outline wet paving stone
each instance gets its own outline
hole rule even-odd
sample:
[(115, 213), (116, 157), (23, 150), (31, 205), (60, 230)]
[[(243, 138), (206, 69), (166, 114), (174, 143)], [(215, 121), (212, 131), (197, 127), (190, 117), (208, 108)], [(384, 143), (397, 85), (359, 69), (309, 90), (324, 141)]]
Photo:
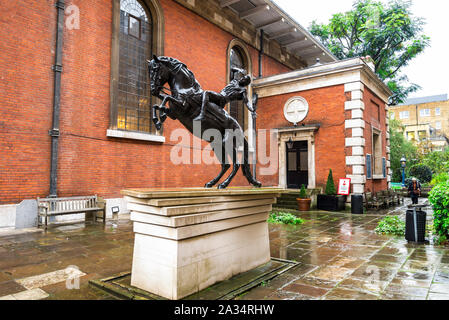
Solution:
[(432, 280), (436, 283), (438, 283), (449, 284), (449, 272), (437, 271), (435, 274), (434, 280)]
[(324, 296), (329, 290), (328, 290), (321, 288), (306, 285), (298, 284), (290, 284), (290, 285), (282, 289), (285, 291), (296, 293), (307, 296), (317, 298)]
[(388, 284), (388, 282), (377, 281), (371, 280), (362, 280), (354, 278), (347, 278), (338, 284), (338, 287), (346, 288), (348, 289), (362, 291), (366, 291), (370, 292), (379, 293), (383, 291), (385, 289)]
[(449, 300), (449, 294), (432, 293), (431, 291), (428, 296), (428, 300), (442, 300), (446, 301)]
[(433, 277), (433, 273), (417, 272), (412, 272), (400, 271), (396, 274), (396, 278), (410, 280), (428, 281), (431, 282)]
[(6, 296), (12, 294), (13, 294), (24, 291), (27, 289), (25, 288), (14, 281), (11, 280), (6, 282), (0, 283), (0, 297)]
[(394, 247), (386, 246), (379, 250), (377, 253), (381, 255), (403, 256), (407, 256), (414, 250), (412, 249), (408, 249), (401, 246), (402, 247)]
[(286, 272), (285, 273), (285, 274), (293, 276), (297, 278), (306, 276), (306, 275), (315, 270), (318, 268), (317, 266), (304, 264), (303, 263), (293, 268), (292, 268)]
[(380, 300), (399, 300), (403, 301), (408, 300), (426, 300), (426, 297), (419, 297), (405, 294), (399, 294), (390, 292), (386, 292), (382, 294), (381, 293)]
[(374, 261), (387, 262), (393, 264), (400, 264), (404, 263), (407, 258), (407, 256), (398, 256), (390, 255), (378, 254), (374, 254), (370, 259), (370, 261)]
[(392, 280), (396, 274), (396, 270), (390, 269), (380, 268), (374, 265), (371, 265), (368, 261), (368, 263), (362, 266), (357, 269), (351, 274), (351, 278), (355, 278), (363, 280), (376, 281), (384, 281), (388, 282)]
[(381, 261), (373, 260), (368, 260), (366, 264), (367, 266), (376, 267), (383, 269), (399, 269), (402, 265), (402, 263), (392, 262)]
[(289, 284), (293, 282), (297, 279), (297, 277), (289, 274), (285, 274), (285, 273), (265, 283), (265, 287), (274, 290), (281, 289)]
[(429, 289), (431, 285), (431, 280), (418, 280), (410, 279), (394, 278), (391, 282), (392, 285), (404, 286), (409, 287), (420, 287), (424, 288)]
[(331, 267), (340, 267), (348, 269), (356, 269), (365, 263), (366, 263), (366, 260), (356, 258), (352, 257), (342, 256), (337, 256), (328, 263), (327, 265)]
[(276, 291), (270, 295), (265, 298), (265, 300), (313, 300), (315, 299), (308, 296), (301, 295), (296, 293), (279, 290), (280, 291)]
[(439, 293), (449, 295), (449, 284), (445, 284), (433, 283), (430, 288), (430, 292), (435, 293)]
[(347, 289), (345, 288), (336, 288), (329, 292), (324, 298), (326, 300), (378, 300), (380, 296), (373, 293), (371, 293), (365, 292)]
[[(349, 214), (316, 212), (308, 213), (294, 213), (308, 221), (302, 226), (269, 225), (271, 253), (273, 257), (297, 261), (299, 265), (243, 295), (237, 299), (248, 300), (270, 299), (277, 300), (330, 300), (395, 299), (406, 300), (440, 299), (447, 296), (449, 283), (449, 249), (407, 242), (403, 238), (378, 235), (373, 232), (381, 216), (353, 216)], [(80, 290), (67, 290), (64, 283), (59, 283), (43, 288), (50, 296), (46, 299), (114, 299), (109, 295), (88, 286), (88, 279), (100, 279), (131, 269), (134, 238), (131, 221), (122, 220), (110, 223), (104, 228), (99, 224), (86, 223), (73, 226), (52, 228), (46, 233), (31, 234), (0, 237), (0, 289), (6, 292), (23, 289), (14, 285), (14, 280), (55, 271), (74, 265), (87, 275), (82, 277)]]
[(299, 262), (305, 263), (306, 264), (318, 266), (326, 264), (334, 258), (335, 258), (335, 256), (319, 255), (313, 251), (310, 253), (306, 254), (302, 256)]
[(336, 267), (325, 266), (311, 273), (310, 276), (311, 277), (317, 278), (323, 280), (336, 281), (340, 281), (353, 272), (353, 269), (342, 268)]
[(279, 258), (292, 261), (299, 261), (301, 258), (303, 256), (310, 253), (311, 251), (309, 250), (299, 249), (288, 247), (283, 247), (279, 248)]
[(409, 260), (400, 268), (403, 270), (419, 272), (433, 272), (436, 270), (436, 266), (433, 262), (425, 261), (419, 261)]
[(334, 281), (319, 279), (312, 277), (307, 276), (295, 281), (294, 284), (306, 285), (307, 286), (317, 287), (325, 289), (331, 289), (337, 286), (338, 282), (339, 281)]
[(0, 272), (0, 284), (4, 282), (6, 282), (12, 280), (12, 278), (11, 273)]
[(386, 294), (391, 294), (402, 295), (418, 297), (424, 299), (426, 299), (428, 292), (429, 294), (429, 289), (427, 288), (412, 287), (397, 285), (391, 284), (386, 287), (386, 288), (384, 292)]

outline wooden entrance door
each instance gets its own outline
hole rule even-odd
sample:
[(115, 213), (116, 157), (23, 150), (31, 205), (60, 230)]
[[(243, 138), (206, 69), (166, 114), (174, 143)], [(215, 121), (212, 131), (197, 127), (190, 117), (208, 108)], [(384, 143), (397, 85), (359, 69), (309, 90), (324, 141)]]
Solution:
[(287, 169), (287, 188), (292, 189), (300, 189), (303, 183), (307, 189), (308, 185), (308, 145), (307, 141), (292, 142), (292, 148), (289, 148), (289, 144), (288, 141), (286, 146), (287, 154)]

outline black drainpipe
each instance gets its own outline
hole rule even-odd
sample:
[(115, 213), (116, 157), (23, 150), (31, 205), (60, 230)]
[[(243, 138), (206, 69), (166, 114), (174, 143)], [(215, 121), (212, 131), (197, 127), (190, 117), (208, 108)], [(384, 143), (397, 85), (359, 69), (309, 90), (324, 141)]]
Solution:
[[(253, 145), (254, 157), (252, 158), (256, 159), (254, 162), (253, 169), (253, 176), (256, 180), (257, 172), (257, 167), (256, 169), (257, 163), (257, 148), (256, 149), (257, 143), (257, 128), (256, 119), (257, 118), (253, 117), (253, 122), (254, 142), (254, 147)], [(260, 38), (260, 47), (258, 60), (259, 78), (262, 78), (263, 74), (262, 69), (262, 60), (264, 52), (264, 31), (265, 30), (261, 29)]]
[(263, 75), (262, 70), (262, 59), (264, 52), (264, 31), (262, 28), (260, 35), (260, 47), (258, 60), (259, 68), (259, 78), (262, 78)]
[(59, 123), (60, 121), (60, 111), (61, 89), (62, 65), (63, 42), (64, 16), (65, 4), (64, 0), (58, 0), (55, 5), (57, 9), (57, 20), (56, 41), (55, 60), (55, 64), (52, 68), (55, 74), (54, 81), (53, 113), (52, 128), (49, 132), (51, 139), (51, 158), (50, 181), (50, 192), (49, 197), (57, 197), (57, 175), (58, 153), (58, 145), (60, 133)]

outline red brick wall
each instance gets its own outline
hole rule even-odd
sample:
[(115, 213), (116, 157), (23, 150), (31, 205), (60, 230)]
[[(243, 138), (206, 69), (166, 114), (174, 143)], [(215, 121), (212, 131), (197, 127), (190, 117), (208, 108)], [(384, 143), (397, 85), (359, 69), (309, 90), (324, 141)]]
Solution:
[(54, 35), (56, 12), (53, 1), (47, 0), (40, 1), (10, 1), (2, 1), (2, 13), (0, 17), (0, 156), (0, 203), (14, 203), (26, 198), (30, 198), (48, 193), (49, 187), (50, 149), (50, 138), (47, 131), (51, 128), (51, 119), (53, 84), (53, 73), (51, 69), (54, 59)]
[[(365, 138), (366, 142), (365, 149), (365, 154), (373, 154), (372, 147), (372, 127), (381, 130), (382, 134), (382, 157), (386, 157), (386, 144), (387, 142), (385, 133), (386, 131), (386, 116), (385, 105), (369, 88), (365, 86), (364, 96), (365, 110), (364, 114), (365, 118)], [(377, 180), (370, 180), (367, 180), (365, 188), (367, 192), (375, 192), (385, 190), (388, 188), (387, 179)]]
[[(292, 126), (284, 117), (283, 110), (284, 106), (288, 99), (295, 96), (302, 96), (309, 102), (309, 112), (304, 124), (320, 124), (321, 126), (315, 135), (315, 150), (316, 182), (317, 186), (325, 186), (330, 168), (332, 170), (335, 183), (337, 183), (338, 179), (346, 177), (345, 154), (345, 115), (344, 108), (345, 98), (343, 85), (329, 87), (304, 91), (276, 96), (269, 97), (261, 99), (259, 105), (259, 116), (257, 122), (258, 129), (280, 128)], [(278, 185), (279, 181), (278, 174), (271, 176), (261, 176), (259, 173), (258, 178), (266, 185)], [(278, 170), (284, 170), (283, 167)]]
[[(63, 63), (61, 109), (61, 131), (58, 170), (58, 196), (65, 196), (91, 194), (96, 193), (105, 197), (120, 197), (120, 189), (136, 187), (185, 187), (202, 186), (219, 172), (220, 166), (185, 165), (173, 166), (169, 158), (173, 143), (168, 140), (173, 129), (181, 127), (178, 121), (167, 120), (165, 127), (166, 143), (162, 145), (153, 143), (105, 137), (109, 126), (110, 96), (110, 52), (112, 29), (112, 2), (104, 0), (74, 0), (73, 4), (79, 6), (81, 15), (80, 30), (65, 30)], [(0, 203), (16, 203), (24, 199), (47, 196), (49, 191), (50, 143), (48, 131), (51, 127), (53, 84), (53, 75), (56, 9), (53, 0), (28, 1), (26, 5), (12, 1), (5, 2), (0, 20), (0, 65), (3, 75), (0, 79), (0, 154)], [(221, 90), (226, 84), (226, 55), (228, 44), (234, 37), (171, 0), (161, 0), (165, 19), (165, 55), (176, 57), (187, 64), (204, 88), (210, 90)], [(287, 67), (268, 57), (264, 57), (264, 76), (289, 71)], [(249, 47), (253, 65), (253, 73), (258, 76), (257, 49)], [(232, 185), (248, 185), (240, 170)]]

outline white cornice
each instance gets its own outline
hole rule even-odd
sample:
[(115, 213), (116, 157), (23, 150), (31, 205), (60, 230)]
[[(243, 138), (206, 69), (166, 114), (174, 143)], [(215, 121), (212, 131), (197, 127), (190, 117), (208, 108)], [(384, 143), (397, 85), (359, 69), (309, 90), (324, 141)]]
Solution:
[(355, 58), (346, 60), (330, 63), (295, 71), (260, 79), (256, 79), (253, 83), (253, 88), (258, 93), (261, 98), (271, 96), (313, 89), (360, 81), (386, 103), (389, 97), (392, 93), (387, 86), (383, 83), (369, 66), (361, 58)]

